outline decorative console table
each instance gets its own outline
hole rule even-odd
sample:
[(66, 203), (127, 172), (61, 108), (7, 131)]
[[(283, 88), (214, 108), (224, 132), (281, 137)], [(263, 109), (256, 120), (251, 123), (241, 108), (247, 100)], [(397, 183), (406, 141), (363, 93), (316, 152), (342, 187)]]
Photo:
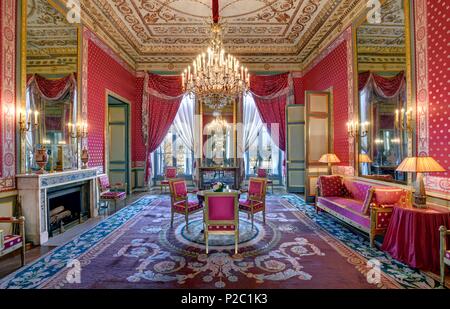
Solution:
[[(69, 194), (78, 192), (79, 201), (75, 202), (71, 201), (73, 195), (68, 197), (68, 204), (80, 204), (78, 208), (81, 209), (85, 208), (88, 217), (93, 217), (97, 216), (97, 192), (96, 179), (98, 175), (97, 167), (96, 168), (84, 169), (60, 172), (44, 174), (25, 174), (17, 175), (17, 184), (18, 194), (21, 201), (23, 214), (26, 219), (26, 236), (27, 240), (31, 241), (36, 245), (42, 244), (47, 242), (51, 233), (50, 228), (50, 196), (59, 197), (58, 204), (61, 200), (61, 196), (66, 193)], [(78, 214), (81, 221), (81, 211)]]
[(207, 189), (215, 182), (220, 182), (224, 183), (234, 189), (239, 189), (238, 177), (239, 178), (239, 167), (213, 167), (199, 167), (200, 179), (200, 189)]

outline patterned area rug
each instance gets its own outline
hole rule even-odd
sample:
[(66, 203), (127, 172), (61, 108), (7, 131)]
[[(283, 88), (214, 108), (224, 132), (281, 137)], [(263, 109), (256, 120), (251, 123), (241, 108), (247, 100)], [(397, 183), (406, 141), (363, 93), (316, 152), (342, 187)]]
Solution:
[(106, 219), (90, 230), (2, 280), (0, 288), (214, 288), (398, 288), (435, 288), (438, 284), (436, 280), (424, 273), (412, 269), (392, 259), (381, 251), (369, 247), (367, 238), (353, 232), (326, 214), (316, 214), (313, 207), (306, 205), (302, 199), (294, 195), (269, 195), (267, 205), (267, 221), (264, 225), (260, 214), (256, 215), (254, 229), (246, 215), (241, 215), (239, 254), (234, 255), (232, 236), (212, 236), (210, 240), (210, 254), (206, 255), (202, 231), (202, 213), (191, 216), (187, 232), (183, 216), (176, 216), (174, 227), (170, 227), (169, 196), (149, 195), (139, 200)]

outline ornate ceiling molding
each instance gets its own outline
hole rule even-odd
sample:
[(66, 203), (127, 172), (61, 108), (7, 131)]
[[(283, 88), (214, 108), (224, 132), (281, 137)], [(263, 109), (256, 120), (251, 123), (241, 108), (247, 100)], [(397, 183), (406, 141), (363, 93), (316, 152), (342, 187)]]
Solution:
[[(342, 33), (365, 7), (367, 1), (359, 0), (222, 0), (221, 5), (221, 16), (226, 28), (225, 43), (227, 50), (235, 55), (252, 70), (260, 70), (269, 67), (273, 70), (281, 70), (286, 68), (298, 70), (305, 67)], [(193, 57), (205, 47), (209, 38), (210, 0), (175, 0), (171, 1), (157, 0), (81, 0), (82, 22), (129, 65), (136, 70), (148, 69), (159, 70), (171, 66), (173, 70), (180, 69), (192, 61)], [(65, 9), (66, 0), (59, 0), (60, 7)]]
[(64, 15), (59, 12), (45, 0), (28, 0), (27, 5), (27, 74), (38, 73), (44, 73), (65, 74), (77, 71), (77, 48), (78, 44), (77, 31), (77, 27), (68, 23)]

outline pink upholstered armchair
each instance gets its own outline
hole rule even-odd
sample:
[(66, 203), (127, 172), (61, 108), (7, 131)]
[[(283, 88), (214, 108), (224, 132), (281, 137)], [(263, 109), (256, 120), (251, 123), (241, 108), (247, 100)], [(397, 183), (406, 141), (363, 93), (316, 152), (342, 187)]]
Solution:
[(108, 175), (104, 174), (98, 177), (98, 181), (100, 193), (100, 205), (99, 210), (103, 210), (107, 211), (111, 202), (114, 202), (114, 208), (116, 211), (117, 202), (126, 200), (127, 196), (126, 194), (127, 188), (127, 184), (117, 183), (111, 186), (109, 180)]
[(252, 177), (249, 181), (249, 188), (247, 194), (247, 200), (239, 200), (239, 210), (248, 214), (251, 218), (252, 224), (252, 229), (254, 225), (254, 214), (259, 213), (257, 212), (262, 212), (263, 216), (263, 221), (265, 224), (265, 200), (266, 194), (267, 178), (258, 178)]
[(186, 230), (189, 231), (189, 215), (202, 210), (204, 206), (197, 201), (188, 201), (188, 192), (187, 188), (186, 181), (182, 179), (170, 179), (169, 182), (169, 186), (171, 198), (171, 227), (173, 227), (174, 214), (176, 213), (181, 214), (185, 216), (186, 226)]
[(238, 254), (239, 232), (239, 224), (238, 201), (238, 193), (236, 192), (231, 193), (213, 192), (209, 192), (205, 194), (204, 232), (206, 247), (206, 254), (208, 254), (208, 238), (210, 234), (234, 235), (235, 241), (235, 254)]
[(19, 231), (19, 235), (4, 235), (3, 230), (0, 230), (0, 257), (19, 249), (21, 250), (21, 265), (24, 266), (25, 264), (25, 253), (26, 249), (25, 242), (25, 218), (23, 217), (18, 218), (12, 217), (0, 217), (0, 223), (18, 224), (20, 228)]
[(177, 177), (177, 168), (175, 167), (169, 166), (165, 168), (164, 179), (160, 181), (161, 193), (163, 192), (163, 188), (165, 191), (165, 187), (169, 187), (169, 181), (172, 179), (176, 179)]
[(269, 178), (268, 170), (267, 169), (259, 168), (257, 170), (257, 177), (261, 178), (265, 178), (266, 180), (267, 185), (271, 184), (271, 191), (273, 195), (273, 181), (270, 179)]
[(448, 230), (445, 226), (441, 226), (439, 229), (440, 233), (440, 278), (441, 286), (445, 288), (445, 270), (446, 266), (450, 266), (450, 251), (448, 247), (447, 249), (447, 238), (450, 234), (450, 230)]

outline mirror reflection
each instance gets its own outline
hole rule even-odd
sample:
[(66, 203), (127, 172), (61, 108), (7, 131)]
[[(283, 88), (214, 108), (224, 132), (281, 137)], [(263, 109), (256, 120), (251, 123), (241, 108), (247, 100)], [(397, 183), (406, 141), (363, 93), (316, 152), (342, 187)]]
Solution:
[(359, 142), (359, 172), (361, 176), (390, 181), (406, 181), (406, 174), (395, 171), (397, 167), (408, 154), (408, 135), (411, 131), (412, 110), (407, 109), (406, 84), (405, 72), (406, 68), (404, 0), (388, 0), (381, 6), (381, 19), (379, 23), (367, 20), (358, 26), (356, 35), (358, 68), (359, 124), (358, 136)]
[(77, 140), (87, 128), (85, 124), (77, 123), (77, 78), (78, 56), (78, 29), (76, 25), (69, 24), (64, 16), (55, 9), (45, 0), (27, 0), (27, 35), (26, 66), (27, 80), (25, 93), (26, 103), (19, 114), (21, 130), (25, 137), (25, 172), (74, 169), (78, 168), (77, 149)]
[(228, 167), (235, 166), (235, 144), (234, 129), (233, 131), (235, 115), (234, 113), (235, 105), (234, 101), (218, 110), (214, 109), (202, 102), (203, 140), (204, 147), (203, 152), (203, 159), (202, 166), (209, 167), (217, 166), (218, 167)]

